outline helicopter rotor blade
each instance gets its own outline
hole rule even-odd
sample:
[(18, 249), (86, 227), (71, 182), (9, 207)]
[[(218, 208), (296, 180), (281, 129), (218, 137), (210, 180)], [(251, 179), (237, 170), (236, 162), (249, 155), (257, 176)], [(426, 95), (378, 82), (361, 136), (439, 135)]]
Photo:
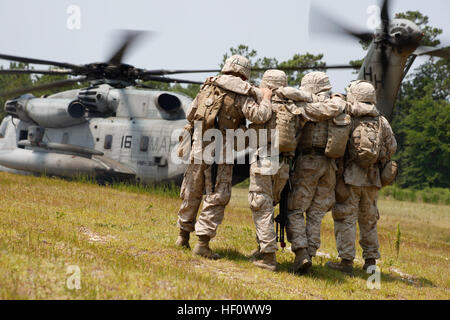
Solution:
[(450, 46), (446, 47), (441, 47), (443, 48), (437, 47), (423, 46), (419, 46), (413, 53), (413, 55), (419, 55), (417, 56), (426, 55), (433, 56), (442, 58), (446, 59), (450, 59)]
[(266, 71), (272, 69), (276, 69), (284, 71), (300, 71), (316, 69), (324, 70), (333, 69), (357, 69), (361, 67), (361, 65), (325, 65), (321, 66), (309, 66), (289, 67), (284, 67), (264, 68), (252, 68), (252, 71)]
[(204, 83), (202, 82), (189, 80), (173, 78), (158, 76), (147, 75), (146, 77), (140, 78), (145, 81), (154, 81), (168, 83), (181, 83), (194, 84), (198, 84), (200, 85)]
[(155, 76), (159, 76), (175, 74), (197, 73), (217, 73), (222, 71), (220, 69), (216, 69), (196, 70), (173, 70), (159, 69), (157, 70), (147, 70), (142, 73), (145, 76), (150, 75)]
[(0, 74), (33, 74), (54, 75), (69, 75), (73, 74), (73, 72), (69, 70), (44, 70), (24, 69), (0, 69)]
[(356, 38), (362, 41), (369, 41), (373, 39), (373, 33), (365, 31), (357, 30), (353, 30), (349, 27), (345, 26), (335, 18), (323, 12), (315, 6), (311, 5), (310, 11), (309, 24), (309, 33), (320, 33), (330, 35), (350, 36), (351, 37)]
[(138, 39), (142, 39), (144, 35), (148, 35), (150, 33), (149, 31), (129, 30), (124, 30), (123, 38), (118, 47), (111, 56), (108, 60), (109, 64), (118, 65), (122, 63), (124, 57), (133, 45), (135, 45)]
[(382, 8), (381, 11), (380, 16), (382, 24), (383, 33), (387, 36), (389, 33), (389, 25), (390, 21), (389, 12), (389, 0), (383, 0)]
[[(284, 67), (262, 68), (252, 68), (251, 71), (266, 71), (272, 69), (276, 69), (286, 71), (300, 71), (314, 69), (356, 69), (360, 67), (360, 65), (328, 65), (323, 66), (310, 66), (288, 67)], [(142, 75), (147, 76), (147, 75), (158, 76), (168, 75), (175, 74), (198, 73), (218, 73), (222, 71), (219, 69), (215, 69), (193, 70), (172, 70), (161, 69), (157, 70), (147, 70), (142, 73)]]
[(55, 66), (68, 69), (82, 69), (83, 67), (84, 66), (67, 63), (59, 62), (48, 60), (36, 59), (32, 58), (22, 57), (10, 55), (0, 54), (0, 59), (9, 60), (19, 62), (32, 64), (49, 65)]
[(79, 82), (83, 82), (88, 81), (88, 77), (77, 77), (79, 78), (67, 79), (49, 83), (35, 86), (5, 91), (0, 92), (0, 96), (6, 97), (9, 96), (15, 96), (30, 92), (43, 90), (57, 88), (65, 87)]

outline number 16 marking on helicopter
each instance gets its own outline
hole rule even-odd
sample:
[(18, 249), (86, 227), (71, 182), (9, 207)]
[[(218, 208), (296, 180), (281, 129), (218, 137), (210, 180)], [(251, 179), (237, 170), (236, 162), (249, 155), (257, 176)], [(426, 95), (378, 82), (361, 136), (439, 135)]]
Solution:
[(132, 144), (132, 136), (122, 136), (121, 144), (121, 148), (125, 148), (130, 149)]

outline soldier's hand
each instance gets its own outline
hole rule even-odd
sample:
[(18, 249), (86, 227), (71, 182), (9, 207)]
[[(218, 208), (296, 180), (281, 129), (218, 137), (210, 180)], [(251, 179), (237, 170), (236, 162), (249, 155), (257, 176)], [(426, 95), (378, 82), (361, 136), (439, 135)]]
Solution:
[(343, 94), (339, 93), (334, 93), (330, 96), (333, 98), (339, 98), (345, 101), (346, 99), (346, 98)]
[(263, 94), (263, 99), (268, 99), (270, 100), (273, 94), (272, 90), (268, 88), (262, 88), (261, 90)]

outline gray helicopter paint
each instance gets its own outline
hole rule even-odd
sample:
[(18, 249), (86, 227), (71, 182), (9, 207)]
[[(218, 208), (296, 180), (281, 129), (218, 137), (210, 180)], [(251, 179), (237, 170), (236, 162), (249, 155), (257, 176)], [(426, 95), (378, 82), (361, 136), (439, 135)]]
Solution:
[[(163, 181), (180, 181), (186, 166), (173, 164), (170, 158), (170, 153), (177, 142), (171, 140), (173, 130), (182, 128), (188, 123), (185, 119), (185, 111), (190, 105), (191, 99), (183, 95), (173, 94), (179, 98), (182, 103), (180, 110), (175, 114), (171, 114), (160, 108), (157, 104), (157, 97), (165, 92), (125, 88), (108, 90), (122, 102), (114, 106), (116, 116), (107, 118), (93, 117), (87, 117), (85, 123), (61, 128), (46, 128), (43, 143), (60, 143), (90, 148), (103, 152), (105, 157), (125, 165), (135, 173), (136, 180), (146, 183), (151, 183)], [(66, 163), (66, 167), (59, 167), (58, 172), (52, 169), (56, 175), (67, 175), (70, 170), (75, 171), (74, 175), (80, 173), (89, 173), (97, 168), (92, 164), (90, 168), (82, 159), (71, 160), (68, 155), (58, 151), (58, 156), (50, 150), (35, 148), (35, 154), (19, 151), (21, 158), (34, 159), (38, 166), (29, 165), (28, 169), (33, 172), (50, 172), (57, 160)], [(1, 127), (5, 132), (5, 137), (0, 139), (0, 150), (17, 150), (17, 144), (20, 139), (20, 131), (25, 132), (29, 126), (36, 124), (7, 116), (3, 121)], [(49, 100), (62, 101), (62, 99), (76, 99), (79, 90), (72, 90), (53, 95), (47, 98)], [(11, 157), (0, 154), (0, 165), (7, 165), (11, 168), (22, 169), (27, 167), (11, 164)], [(141, 150), (141, 142), (143, 138), (148, 140), (147, 150)], [(109, 135), (112, 139), (110, 148), (105, 148), (105, 140)], [(52, 118), (45, 118), (46, 123)], [(177, 121), (172, 118), (182, 118)], [(37, 152), (42, 156), (37, 158)], [(81, 170), (76, 170), (78, 164)]]
[[(383, 78), (383, 69), (381, 57), (381, 49), (379, 44), (374, 40), (370, 45), (368, 51), (358, 75), (358, 80), (366, 80), (371, 82), (375, 86), (377, 94), (377, 107), (383, 114), (386, 118), (391, 119), (394, 106), (401, 83), (404, 76), (405, 66), (410, 55), (418, 46), (407, 47), (403, 47), (398, 51), (393, 51), (391, 46), (386, 48), (386, 53), (388, 65)], [(389, 30), (391, 34), (396, 32), (406, 34), (411, 34), (419, 36), (422, 32), (415, 24), (408, 20), (402, 19), (394, 19), (390, 24)]]

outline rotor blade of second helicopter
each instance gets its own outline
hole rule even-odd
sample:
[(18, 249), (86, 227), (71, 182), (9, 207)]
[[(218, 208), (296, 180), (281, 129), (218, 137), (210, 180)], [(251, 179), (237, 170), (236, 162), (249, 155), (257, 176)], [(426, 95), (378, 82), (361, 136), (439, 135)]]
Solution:
[(369, 41), (373, 39), (373, 33), (367, 31), (361, 30), (354, 30), (346, 26), (342, 23), (330, 15), (326, 14), (317, 7), (312, 4), (310, 9), (309, 26), (309, 33), (321, 33), (330, 36), (338, 35), (343, 36), (348, 36), (356, 38), (362, 41)]
[(389, 0), (383, 0), (383, 2), (380, 17), (382, 22), (383, 28), (383, 32), (387, 35), (389, 32), (389, 25), (390, 21), (389, 12)]
[(0, 91), (0, 96), (6, 97), (7, 96), (15, 96), (30, 92), (43, 90), (57, 88), (65, 87), (79, 82), (83, 82), (88, 81), (88, 77), (77, 77), (79, 78), (68, 79), (54, 82), (35, 86), (5, 91)]

